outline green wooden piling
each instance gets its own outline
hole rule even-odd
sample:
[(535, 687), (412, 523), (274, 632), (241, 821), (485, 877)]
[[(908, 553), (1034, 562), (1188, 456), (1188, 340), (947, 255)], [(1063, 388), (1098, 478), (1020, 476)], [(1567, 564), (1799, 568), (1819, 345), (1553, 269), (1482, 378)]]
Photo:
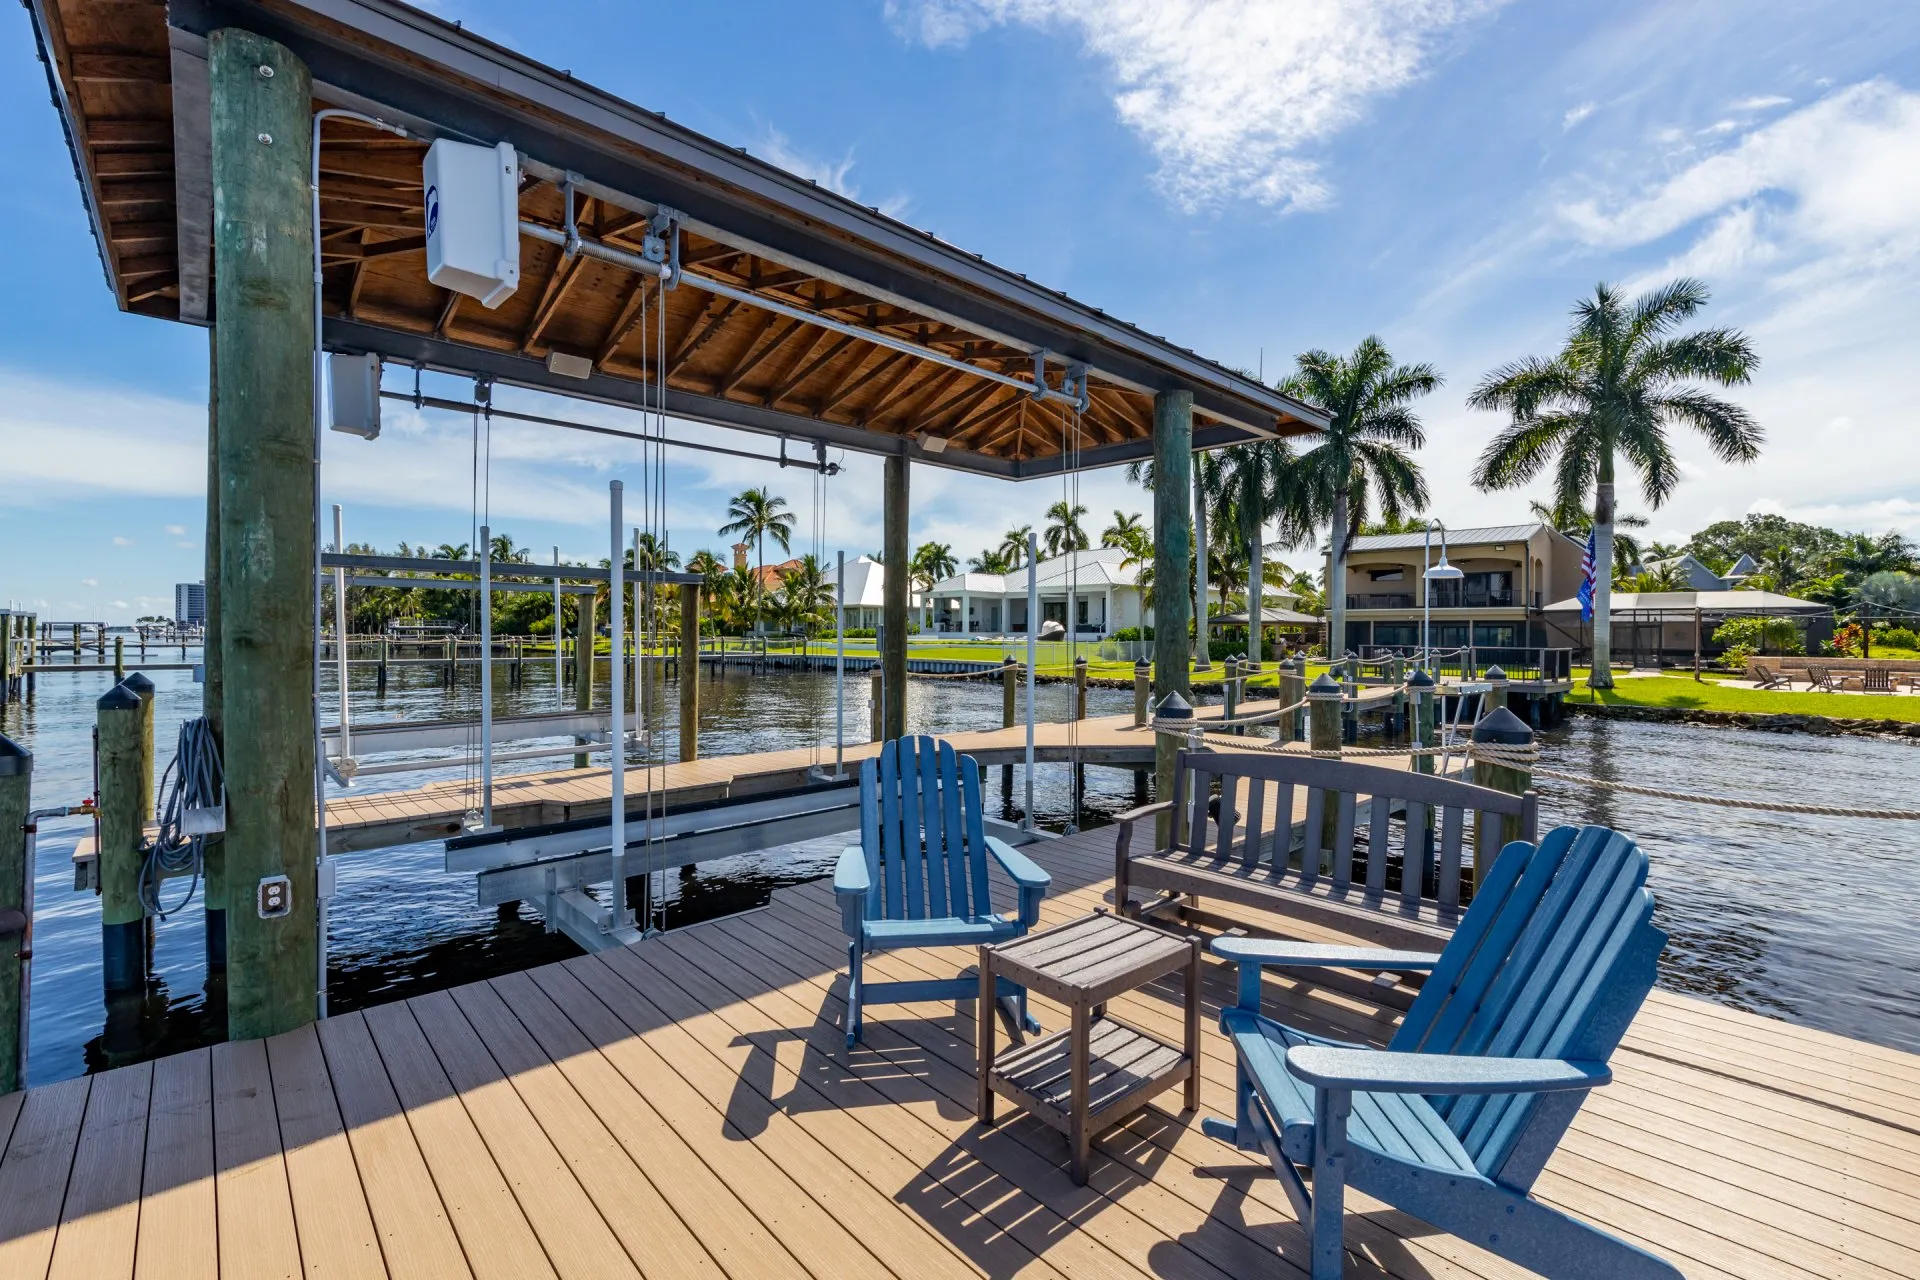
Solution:
[[(1309, 748), (1315, 752), (1339, 752), (1342, 744), (1344, 696), (1342, 688), (1328, 672), (1319, 676), (1305, 694), (1309, 721)], [(1323, 867), (1333, 848), (1337, 826), (1340, 793), (1329, 790), (1324, 794), (1320, 845), (1323, 852)]]
[(1503, 669), (1499, 665), (1488, 666), (1484, 676), (1490, 687), (1487, 695), (1486, 708), (1488, 712), (1508, 707), (1508, 690), (1510, 681)]
[(156, 721), (155, 684), (141, 672), (135, 672), (119, 682), (141, 699), (141, 765), (139, 777), (140, 810), (143, 822), (154, 820), (157, 812), (155, 800), (156, 764)]
[(114, 645), (113, 670), (117, 682), (123, 679), (126, 675), (125, 664), (125, 645), (123, 636), (114, 636)]
[[(1416, 747), (1429, 747), (1435, 745), (1435, 680), (1424, 668), (1415, 670), (1407, 681), (1407, 686), (1413, 705), (1413, 726), (1412, 745)], [(1428, 774), (1435, 773), (1435, 761), (1431, 755), (1415, 755), (1412, 760), (1415, 771)]]
[(886, 455), (883, 476), (883, 536), (885, 563), (893, 569), (883, 576), (883, 620), (880, 661), (882, 671), (883, 713), (881, 724), (886, 740), (906, 736), (906, 691), (908, 664), (909, 534), (910, 463), (904, 452)]
[(884, 702), (884, 675), (882, 665), (877, 663), (870, 671), (870, 740), (877, 743), (885, 741), (885, 728), (883, 708)]
[[(282, 46), (251, 32), (223, 27), (209, 37), (217, 340), (220, 354), (218, 397), (227, 838), (228, 908), (228, 1035), (235, 1039), (270, 1036), (313, 1020), (317, 1001), (315, 730), (310, 683), (315, 554), (313, 251), (308, 167), (312, 141), (312, 83), (305, 65)], [(284, 876), (286, 910), (265, 917), (262, 890)]]
[[(1304, 698), (1306, 690), (1304, 659), (1297, 655), (1282, 663), (1278, 680), (1278, 697), (1281, 707), (1294, 706)], [(1300, 741), (1304, 735), (1305, 709), (1297, 708), (1282, 715), (1279, 722), (1279, 738), (1285, 742)]]
[[(1192, 565), (1194, 518), (1192, 504), (1193, 398), (1191, 390), (1175, 389), (1155, 393), (1152, 432), (1155, 477), (1154, 500), (1154, 568), (1156, 593), (1153, 662), (1156, 707), (1176, 692), (1186, 705), (1192, 702), (1189, 630), (1193, 623)], [(1171, 783), (1180, 745), (1175, 738), (1157, 734), (1155, 756), (1157, 795), (1171, 796)], [(1204, 627), (1197, 637), (1200, 648), (1205, 649)], [(1167, 829), (1163, 820), (1158, 826), (1163, 844)]]
[[(1518, 815), (1504, 815), (1496, 822), (1487, 820), (1488, 815), (1480, 814), (1475, 818), (1475, 879), (1483, 879), (1506, 844), (1523, 838), (1522, 818)], [(1533, 731), (1506, 707), (1499, 707), (1480, 720), (1473, 730), (1473, 743), (1523, 750), (1533, 745)], [(1522, 763), (1497, 763), (1477, 759), (1473, 765), (1473, 779), (1477, 784), (1522, 797), (1532, 788), (1531, 770)]]
[(1017, 691), (1020, 669), (1016, 660), (1009, 656), (1004, 659), (1001, 673), (1002, 693), (1003, 728), (1012, 728), (1016, 724), (1017, 714)]
[(14, 623), (13, 616), (9, 614), (0, 614), (0, 705), (4, 705), (11, 696), (13, 669), (12, 657), (13, 639), (12, 633)]
[(1085, 656), (1078, 656), (1075, 660), (1073, 674), (1075, 689), (1075, 706), (1074, 719), (1078, 721), (1087, 719), (1088, 661)]
[(1242, 694), (1239, 679), (1242, 670), (1240, 657), (1236, 655), (1227, 657), (1224, 664), (1222, 688), (1223, 700), (1223, 718), (1230, 721), (1237, 716)]
[(383, 699), (386, 695), (389, 678), (390, 652), (390, 640), (384, 633), (379, 640), (376, 676), (376, 696)]
[(30, 868), (27, 863), (27, 821), (31, 806), (32, 753), (0, 734), (0, 1095), (24, 1088), (26, 1033), (23, 1016), (26, 1006), (25, 976), (31, 955)]
[(679, 591), (680, 616), (679, 657), (677, 677), (679, 702), (679, 754), (682, 762), (698, 759), (699, 691), (698, 681), (699, 609), (699, 587), (694, 584), (681, 584)]
[(1137, 659), (1134, 666), (1133, 709), (1135, 727), (1143, 727), (1147, 724), (1151, 691), (1151, 663), (1143, 658)]
[(143, 989), (146, 971), (148, 921), (140, 898), (141, 844), (145, 834), (145, 813), (141, 806), (142, 730), (142, 700), (126, 685), (116, 685), (96, 703), (97, 797), (98, 826), (97, 861), (101, 903), (103, 989), (109, 994)]
[[(224, 754), (224, 667), (221, 651), (223, 628), (220, 587), (221, 563), (220, 489), (218, 441), (218, 370), (217, 347), (212, 329), (209, 333), (209, 385), (208, 452), (204, 563), (206, 615), (203, 626), (203, 656), (202, 715), (207, 719), (214, 746)], [(202, 899), (205, 911), (205, 956), (209, 970), (222, 971), (226, 964), (226, 927), (227, 885), (224, 835), (208, 835), (202, 842)]]

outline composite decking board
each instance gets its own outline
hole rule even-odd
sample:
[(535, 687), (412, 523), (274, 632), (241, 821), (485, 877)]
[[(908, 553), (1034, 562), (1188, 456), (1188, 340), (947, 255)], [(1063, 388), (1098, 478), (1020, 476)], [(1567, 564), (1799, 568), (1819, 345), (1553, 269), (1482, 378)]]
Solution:
[(25, 1280), (45, 1276), (53, 1251), (60, 1217), (92, 1080), (84, 1076), (25, 1093), (0, 1166), (0, 1276)]
[[(103, 1251), (90, 1275), (187, 1276), (235, 1276), (419, 1273), (374, 1247), (381, 1180), (444, 1196), (433, 1167), (466, 1152), (460, 1175), (506, 1193), (527, 1223), (578, 1224), (580, 1270), (625, 1251), (646, 1275), (787, 1275), (937, 1271), (959, 1265), (996, 1274), (1295, 1274), (1305, 1241), (1276, 1183), (1161, 1102), (1103, 1134), (1088, 1188), (1070, 1186), (1060, 1136), (1025, 1116), (984, 1131), (971, 1123), (974, 1024), (967, 1002), (905, 1006), (874, 1023), (852, 1059), (843, 1048), (845, 948), (825, 884), (779, 890), (769, 910), (681, 931), (627, 950), (378, 1009), (373, 1037), (355, 1014), (273, 1040), (227, 1044), (0, 1099), (0, 1275), (41, 1276)], [(1669, 1256), (1692, 1277), (1920, 1277), (1920, 1058), (1657, 991), (1614, 1058), (1615, 1082), (1591, 1097), (1536, 1187), (1543, 1199)], [(1347, 1225), (1356, 1274), (1508, 1280), (1522, 1272), (1357, 1195)], [(1398, 1015), (1298, 977), (1268, 976), (1266, 1010), (1290, 1022), (1377, 1044)], [(1102, 903), (1111, 877), (1111, 833), (1093, 832), (1027, 849), (1056, 876), (1041, 924), (1060, 924)], [(1161, 981), (1112, 1001), (1115, 1016), (1162, 1037), (1179, 1037), (1179, 984)], [(947, 976), (973, 959), (966, 948), (874, 956), (873, 979)], [(1205, 1113), (1231, 1108), (1231, 1046), (1209, 1031), (1199, 1061)], [(1209, 960), (1202, 986), (1207, 1019), (1233, 997), (1230, 968)], [(876, 1259), (840, 1215), (897, 1225)], [(1314, 926), (1272, 917), (1274, 926), (1315, 940), (1338, 940)], [(459, 1243), (426, 1259), (467, 1273)], [(1035, 1013), (1051, 1028), (1063, 1025), (1058, 1007), (1036, 996)], [(476, 1241), (502, 1214), (471, 1224)]]
[[(770, 1026), (744, 1030), (729, 1025), (709, 1004), (677, 1023), (692, 1043), (682, 1054), (663, 1046), (686, 1076), (706, 1093), (719, 1083), (731, 1092), (727, 1113), (737, 1125), (773, 1125), (783, 1118), (805, 1133), (863, 1183), (850, 1194), (837, 1195), (834, 1187), (810, 1183), (808, 1188), (836, 1213), (851, 1215), (864, 1203), (864, 1216), (849, 1223), (895, 1273), (932, 1263), (931, 1272), (951, 1275), (1006, 1274), (1029, 1268), (1036, 1274), (1056, 1274), (1048, 1264), (1033, 1268), (1033, 1253), (980, 1220), (956, 1189), (947, 1203), (932, 1202), (918, 1215), (903, 1199), (924, 1170), (814, 1088), (801, 1073), (780, 1066), (775, 1038), (790, 1039), (791, 1032)], [(685, 969), (668, 957), (654, 956), (652, 968), (630, 954), (617, 954), (574, 963), (574, 971), (603, 999), (632, 1003), (589, 972), (603, 960), (606, 971), (664, 1009), (692, 999)], [(954, 1256), (946, 1262), (923, 1252), (929, 1238)], [(694, 1052), (705, 1053), (712, 1066), (689, 1060)]]
[(319, 1024), (321, 1044), (389, 1273), (424, 1277), (470, 1277), (473, 1273), (417, 1141), (360, 1014), (336, 1015)]
[[(1620, 1212), (1610, 1206), (1609, 1196), (1623, 1187), (1631, 1200), (1636, 1192), (1644, 1196), (1643, 1182), (1631, 1180), (1622, 1183), (1619, 1171), (1603, 1168), (1607, 1176), (1605, 1187), (1594, 1188), (1603, 1192), (1598, 1198), (1581, 1200), (1573, 1211), (1599, 1221), (1607, 1221), (1608, 1212)], [(1804, 1249), (1790, 1239), (1778, 1243), (1775, 1252), (1794, 1260), (1789, 1262), (1776, 1258), (1780, 1265), (1797, 1266), (1804, 1264)], [(1215, 1053), (1216, 1060), (1206, 1073), (1225, 1085), (1231, 1082), (1231, 1058)], [(1692, 1229), (1692, 1223), (1675, 1220), (1669, 1234), (1688, 1235)], [(1215, 1102), (1216, 1115), (1232, 1104), (1230, 1095)], [(1627, 1234), (1635, 1234), (1635, 1226), (1628, 1222), (1616, 1222), (1615, 1227)], [(1177, 1034), (1169, 1013), (1162, 1029), (1165, 1034)], [(1873, 1267), (1850, 1259), (1845, 1266), (1866, 1265), (1868, 1274), (1874, 1273)], [(1667, 1243), (1664, 1238), (1646, 1241), (1658, 1249)], [(1658, 1226), (1662, 1218), (1634, 1219)], [(1658, 1196), (1649, 1212), (1658, 1214)], [(1703, 1096), (1700, 1101), (1705, 1105), (1712, 1105), (1710, 1098)], [(1709, 1193), (1702, 1202), (1713, 1203), (1713, 1194)], [(929, 957), (929, 964), (938, 964), (937, 960)]]
[[(414, 1000), (415, 1013), (435, 1047), (468, 1034), (478, 1039), (495, 1071), (481, 1089), (508, 1088), (523, 1105), (530, 1119), (551, 1142), (625, 1250), (648, 1277), (717, 1277), (727, 1273), (629, 1150), (590, 1107), (490, 987), (480, 984)], [(723, 1245), (714, 1252), (724, 1258), (738, 1256)], [(468, 1029), (462, 1034), (454, 1019), (460, 1019)], [(661, 1149), (649, 1145), (648, 1155)]]
[(556, 1274), (538, 1237), (405, 1003), (398, 1002), (369, 1009), (362, 1016), (398, 1101), (477, 1280), (515, 1280)]
[[(389, 1007), (405, 1012), (431, 1049), (451, 1095), (464, 1108), (494, 1164), (499, 1168), (554, 1270), (564, 1279), (639, 1277), (641, 1272), (544, 1132), (498, 1070), (473, 1030), (444, 992)], [(377, 1041), (386, 1046), (382, 1023), (369, 1019)]]
[[(1247, 1264), (1242, 1252), (1250, 1243), (1257, 1249), (1256, 1273), (1273, 1266), (1275, 1245), (1285, 1242), (1294, 1258), (1304, 1256), (1305, 1242), (1276, 1183), (1251, 1180), (1255, 1165), (1187, 1125), (1168, 1120), (1169, 1127), (1192, 1140), (1185, 1153), (1192, 1174), (1151, 1181), (1171, 1147), (1134, 1166), (1131, 1177), (1096, 1159), (1088, 1187), (1074, 1187), (1067, 1173), (1065, 1141), (1053, 1130), (1021, 1118), (1001, 1127), (1046, 1164), (1053, 1181), (1066, 1185), (1049, 1196), (1050, 1203), (1075, 1205), (1075, 1220), (1089, 1221), (1095, 1213), (1103, 1233), (1113, 1215), (1102, 1199), (1125, 1202), (1128, 1215), (1145, 1209), (1162, 1225), (1157, 1228), (1191, 1248), (1197, 1244), (1223, 1254), (1223, 1260), (1244, 1273)], [(974, 1052), (970, 1016), (950, 1020), (965, 1036), (948, 1032), (948, 1019), (909, 1018), (868, 1024), (867, 1044), (907, 1054), (951, 1104), (971, 1110), (974, 1097)], [(1243, 1190), (1270, 1210), (1274, 1239), (1257, 1235), (1242, 1219), (1233, 1228), (1250, 1239), (1220, 1241), (1219, 1232), (1226, 1224), (1210, 1215), (1212, 1179), (1202, 1171), (1226, 1166), (1243, 1168), (1248, 1181)], [(741, 941), (776, 959), (771, 938), (784, 947), (794, 935), (777, 919)], [(844, 1006), (832, 992), (833, 971), (809, 959), (817, 974), (809, 980), (825, 995), (835, 1013), (844, 1016)], [(1455, 1274), (1429, 1256), (1424, 1265), (1405, 1273), (1410, 1277)], [(1169, 1227), (1166, 1222), (1196, 1211), (1202, 1216), (1194, 1228)], [(799, 941), (823, 940), (826, 936), (803, 921)], [(1369, 1234), (1368, 1221), (1356, 1218), (1349, 1228), (1356, 1240)], [(1169, 1193), (1190, 1202), (1186, 1209), (1167, 1212)], [(1518, 1275), (1505, 1269), (1488, 1272), (1473, 1270), (1463, 1274)], [(899, 970), (886, 976), (919, 976), (922, 971)], [(1409, 1243), (1394, 1236), (1390, 1244), (1403, 1250)], [(906, 952), (884, 956), (889, 961), (904, 959)], [(1108, 1143), (1100, 1141), (1095, 1151), (1105, 1153)], [(1230, 1108), (1231, 1096), (1216, 1101)]]
[(149, 1106), (134, 1273), (137, 1280), (218, 1275), (218, 1224), (214, 1185), (213, 1130), (210, 1055), (204, 1047), (156, 1060)]
[[(921, 1215), (991, 1274), (1057, 1275), (1070, 1258), (1091, 1274), (1137, 1274), (1136, 1268), (1092, 1239), (1072, 1233), (1068, 1221), (1036, 1196), (1041, 1168), (1026, 1168), (1024, 1180), (1008, 1177), (982, 1160), (967, 1121), (928, 1116), (916, 1108), (918, 1089), (884, 1089), (905, 1079), (887, 1065), (871, 1083), (857, 1064), (851, 1067), (831, 1056), (837, 1032), (822, 1026), (812, 1010), (777, 991), (756, 999), (735, 993), (733, 966), (688, 938), (682, 960), (711, 962), (714, 982), (729, 983), (729, 995), (717, 1006), (713, 1021), (695, 1031), (709, 1048), (724, 1057), (759, 1056), (735, 1068), (767, 1098), (779, 1096), (800, 1120), (829, 1132), (819, 1121), (837, 1112), (863, 1129), (863, 1135), (842, 1139), (868, 1153), (868, 1168), (885, 1168), (893, 1177), (875, 1185)], [(631, 954), (607, 958), (628, 982), (649, 991), (677, 981), (682, 965), (661, 967), (658, 956)], [(920, 1123), (875, 1123), (869, 1110), (900, 1108)], [(798, 1068), (780, 1056), (782, 1045), (803, 1050)], [(807, 1028), (804, 1041), (792, 1030), (796, 1024)], [(1061, 1259), (1042, 1256), (1061, 1248)]]
[(132, 1276), (141, 1210), (141, 1191), (153, 1073), (151, 1062), (99, 1074), (89, 1094), (61, 1210), (61, 1219), (48, 1272), (49, 1280), (110, 1280)]
[(308, 1025), (265, 1041), (294, 1220), (299, 1231), (303, 1261), (310, 1276), (377, 1277), (387, 1273), (379, 1241), (314, 1026)]
[(718, 1130), (701, 1129), (690, 1142), (582, 1031), (523, 973), (489, 983), (504, 1007), (511, 1011), (576, 1091), (628, 1151), (660, 1172), (656, 1185), (686, 1223), (698, 1224), (703, 1241), (721, 1246), (714, 1256), (734, 1276), (807, 1276), (811, 1274), (786, 1243), (786, 1222), (777, 1203), (767, 1203), (757, 1182), (736, 1188), (708, 1162), (709, 1135)]
[[(666, 1022), (641, 1031), (655, 1015), (644, 1001), (626, 999), (623, 992), (607, 992), (617, 1009), (601, 998), (605, 987), (590, 988), (564, 965), (549, 965), (528, 975), (546, 996), (594, 1043), (631, 1085), (657, 1101), (670, 1124), (704, 1147), (703, 1155), (728, 1185), (752, 1189), (755, 1202), (771, 1196), (778, 1206), (768, 1218), (790, 1250), (820, 1280), (830, 1276), (885, 1276), (891, 1272), (875, 1251), (876, 1241), (855, 1234), (814, 1196), (834, 1190), (856, 1198), (840, 1210), (859, 1221), (865, 1217), (852, 1172), (812, 1151), (813, 1141), (744, 1097), (723, 1099), (717, 1107), (669, 1060), (676, 1029)], [(935, 1271), (952, 1257), (931, 1249), (918, 1256)], [(837, 1171), (836, 1187), (808, 1183)]]

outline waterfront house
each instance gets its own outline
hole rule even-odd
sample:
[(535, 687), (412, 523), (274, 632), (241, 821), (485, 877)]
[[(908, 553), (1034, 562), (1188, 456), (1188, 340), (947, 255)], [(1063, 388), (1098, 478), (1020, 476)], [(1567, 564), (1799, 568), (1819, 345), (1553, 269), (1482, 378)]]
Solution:
[[(1574, 595), (1581, 581), (1582, 544), (1539, 520), (1529, 523), (1450, 530), (1444, 534), (1447, 558), (1464, 576), (1424, 585), (1431, 596), (1431, 645), (1437, 648), (1528, 648), (1564, 642), (1550, 639), (1543, 611), (1547, 603)], [(1370, 647), (1408, 647), (1422, 644), (1423, 576), (1428, 539), (1424, 532), (1358, 536), (1349, 545), (1344, 584), (1347, 612), (1344, 648), (1363, 653)], [(1431, 561), (1441, 558), (1442, 535), (1437, 529), (1432, 536)]]
[[(1074, 552), (1037, 562), (1040, 621), (1069, 626), (1082, 638), (1102, 639), (1116, 631), (1151, 624), (1151, 610), (1143, 608), (1138, 580), (1140, 565), (1128, 563), (1128, 552), (1114, 547)], [(965, 572), (935, 583), (927, 597), (928, 621), (924, 628), (934, 633), (997, 636), (1026, 634), (1030, 568), (1022, 568), (1006, 574)]]

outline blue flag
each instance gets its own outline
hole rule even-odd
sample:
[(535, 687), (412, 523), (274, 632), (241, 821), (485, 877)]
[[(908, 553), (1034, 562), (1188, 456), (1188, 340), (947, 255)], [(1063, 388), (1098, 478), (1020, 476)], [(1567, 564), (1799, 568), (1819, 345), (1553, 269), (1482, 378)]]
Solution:
[(1581, 606), (1582, 622), (1589, 621), (1593, 618), (1596, 569), (1596, 533), (1590, 530), (1582, 558), (1582, 581), (1577, 593)]

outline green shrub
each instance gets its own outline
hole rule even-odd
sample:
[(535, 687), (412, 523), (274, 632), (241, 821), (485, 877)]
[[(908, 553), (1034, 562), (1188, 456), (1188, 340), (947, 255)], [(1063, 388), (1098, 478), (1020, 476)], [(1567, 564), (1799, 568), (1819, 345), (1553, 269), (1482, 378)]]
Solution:
[(1135, 642), (1151, 638), (1151, 628), (1147, 629), (1147, 634), (1142, 635), (1142, 628), (1136, 627), (1126, 627), (1111, 633), (1108, 639), (1118, 642)]
[(1746, 657), (1758, 652), (1798, 655), (1804, 653), (1804, 640), (1798, 627), (1790, 620), (1782, 618), (1739, 617), (1727, 619), (1715, 630), (1710, 639), (1723, 647), (1723, 661), (1736, 666), (1735, 650), (1741, 651), (1738, 663), (1743, 664)]
[(1878, 626), (1873, 631), (1872, 636), (1874, 645), (1911, 650), (1920, 648), (1920, 636), (1912, 628), (1901, 626)]

